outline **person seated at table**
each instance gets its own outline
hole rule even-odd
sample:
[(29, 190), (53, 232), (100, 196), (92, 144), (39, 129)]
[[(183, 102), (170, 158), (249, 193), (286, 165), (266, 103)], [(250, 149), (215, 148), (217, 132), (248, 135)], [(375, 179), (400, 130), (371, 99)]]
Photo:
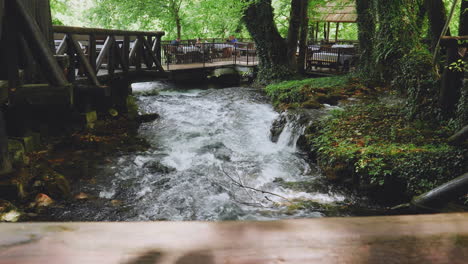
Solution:
[(172, 40), (170, 44), (173, 46), (179, 46), (181, 41), (181, 40), (182, 39), (178, 38), (174, 40)]
[(233, 35), (229, 36), (229, 42), (234, 44), (238, 42), (238, 40), (234, 37), (236, 36)]

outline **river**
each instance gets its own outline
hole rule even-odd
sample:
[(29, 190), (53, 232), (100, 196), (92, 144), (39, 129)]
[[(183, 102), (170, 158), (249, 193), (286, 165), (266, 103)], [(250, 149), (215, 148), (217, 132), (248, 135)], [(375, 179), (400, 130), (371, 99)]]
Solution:
[[(142, 112), (160, 114), (160, 119), (143, 125), (138, 133), (152, 145), (147, 151), (119, 155), (100, 167), (95, 183), (81, 186), (81, 190), (99, 198), (93, 201), (73, 203), (60, 209), (53, 209), (52, 216), (53, 220), (94, 221), (143, 221), (166, 220), (266, 220), (323, 217), (327, 212), (305, 208), (292, 210), (291, 201), (312, 201), (318, 204), (328, 205), (347, 202), (353, 198), (328, 186), (316, 166), (296, 146), (302, 128), (288, 123), (275, 144), (270, 137), (270, 128), (279, 115), (261, 92), (253, 88), (239, 87), (216, 89), (203, 89), (183, 88), (164, 82), (133, 83), (133, 89)], [(318, 187), (306, 191), (288, 187), (285, 182), (290, 184), (306, 182)]]

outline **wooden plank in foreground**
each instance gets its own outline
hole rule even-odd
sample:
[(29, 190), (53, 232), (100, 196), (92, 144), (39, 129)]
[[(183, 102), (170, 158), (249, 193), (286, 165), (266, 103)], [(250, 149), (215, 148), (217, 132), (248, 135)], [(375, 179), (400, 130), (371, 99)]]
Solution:
[(169, 264), (291, 264), (326, 263), (438, 263), (456, 264), (468, 263), (468, 214), (447, 214), (441, 215), (380, 217), (360, 218), (330, 218), (266, 222), (165, 222), (143, 223), (52, 223), (6, 224), (0, 225), (0, 263), (45, 263), (49, 264), (78, 263), (120, 263), (129, 264), (146, 263)]

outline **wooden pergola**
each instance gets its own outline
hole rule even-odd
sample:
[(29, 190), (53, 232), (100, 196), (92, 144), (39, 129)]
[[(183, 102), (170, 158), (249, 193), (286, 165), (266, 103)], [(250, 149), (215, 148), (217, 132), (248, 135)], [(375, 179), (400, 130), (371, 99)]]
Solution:
[(318, 37), (319, 29), (322, 25), (323, 22), (324, 35), (324, 39), (328, 41), (330, 40), (331, 23), (336, 23), (336, 28), (335, 41), (338, 41), (338, 36), (340, 23), (357, 23), (357, 14), (354, 0), (331, 0), (322, 6), (312, 6), (314, 15), (313, 15), (310, 20), (313, 24), (311, 36), (316, 40)]

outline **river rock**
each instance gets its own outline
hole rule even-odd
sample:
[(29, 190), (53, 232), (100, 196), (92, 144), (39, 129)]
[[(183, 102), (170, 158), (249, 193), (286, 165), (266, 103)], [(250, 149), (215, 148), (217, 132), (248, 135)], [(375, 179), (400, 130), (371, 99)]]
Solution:
[(158, 161), (149, 161), (142, 166), (146, 168), (151, 172), (154, 173), (163, 173), (165, 174), (170, 173), (176, 170), (176, 169), (166, 166), (162, 164)]
[(47, 195), (42, 193), (41, 193), (37, 195), (35, 199), (35, 207), (48, 207), (54, 203), (54, 200)]
[(82, 192), (76, 195), (75, 196), (74, 198), (77, 200), (88, 200), (90, 198), (88, 194)]
[(44, 183), (45, 190), (47, 194), (48, 194), (56, 199), (65, 198), (69, 198), (71, 195), (71, 190), (69, 182), (64, 176), (58, 173), (52, 171), (43, 175), (42, 180)]
[(9, 202), (4, 200), (0, 200), (0, 222), (17, 222), (22, 216), (23, 215), (21, 211), (17, 209), (14, 205)]
[(151, 113), (153, 114), (144, 114), (137, 116), (136, 121), (140, 123), (146, 123), (151, 122), (159, 118), (160, 117), (159, 114), (155, 113)]
[(273, 123), (270, 130), (270, 138), (272, 142), (277, 143), (279, 138), (285, 127), (287, 123), (287, 118), (286, 113), (284, 113), (280, 115)]

